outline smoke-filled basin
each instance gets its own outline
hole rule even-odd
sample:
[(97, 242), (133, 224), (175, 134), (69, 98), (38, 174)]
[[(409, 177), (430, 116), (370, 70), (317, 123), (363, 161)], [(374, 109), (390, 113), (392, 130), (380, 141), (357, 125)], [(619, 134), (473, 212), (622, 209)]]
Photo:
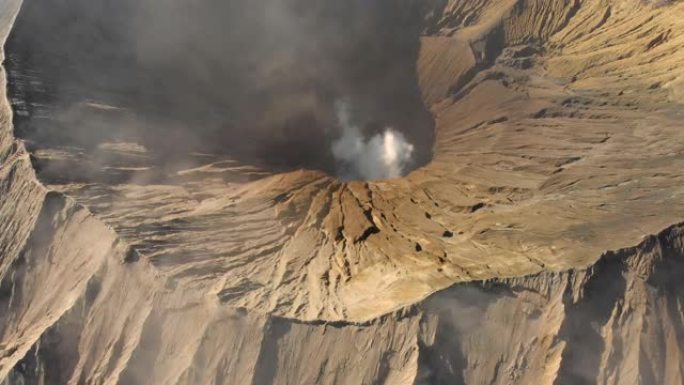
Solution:
[(416, 67), (423, 16), (417, 6), (389, 1), (281, 1), (198, 3), (144, 1), (26, 0), (7, 44), (9, 90), (15, 113), (15, 131), (32, 149), (43, 179), (54, 181), (165, 181), (179, 171), (211, 163), (228, 161), (260, 170), (259, 175), (302, 169), (320, 170), (345, 180), (397, 178), (431, 161), (435, 125), (419, 93)]

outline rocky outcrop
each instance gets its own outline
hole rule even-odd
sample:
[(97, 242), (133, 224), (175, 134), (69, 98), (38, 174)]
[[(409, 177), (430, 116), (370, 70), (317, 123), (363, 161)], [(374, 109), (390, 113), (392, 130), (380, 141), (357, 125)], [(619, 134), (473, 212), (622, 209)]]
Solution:
[[(482, 384), (682, 384), (683, 312), (681, 283), (684, 231), (680, 225), (682, 209), (681, 68), (683, 3), (628, 0), (546, 1), (453, 1), (429, 1), (419, 7), (426, 17), (416, 61), (418, 87), (436, 122), (433, 162), (398, 180), (343, 183), (319, 171), (274, 172), (228, 159), (180, 172), (172, 182), (149, 176), (156, 166), (139, 147), (95, 146), (101, 151), (115, 150), (115, 157), (106, 157), (125, 179), (91, 177), (91, 171), (111, 172), (111, 164), (90, 168), (93, 154), (31, 143), (31, 152), (13, 133), (9, 101), (0, 97), (0, 307), (0, 376), (8, 384)], [(9, 33), (20, 5), (16, 0), (0, 4), (0, 37)], [(54, 178), (79, 162), (87, 172), (70, 179)]]
[(335, 322), (306, 322), (232, 308), (168, 288), (154, 288), (144, 273), (117, 263), (104, 267), (91, 278), (81, 297), (65, 312), (42, 335), (8, 375), (7, 384), (56, 383), (188, 384), (207, 383), (244, 384), (437, 384), (456, 383), (529, 384), (674, 384), (682, 382), (683, 329), (681, 276), (684, 265), (684, 229), (678, 225), (648, 239), (636, 247), (606, 254), (590, 269), (455, 285), (409, 308), (363, 323)]

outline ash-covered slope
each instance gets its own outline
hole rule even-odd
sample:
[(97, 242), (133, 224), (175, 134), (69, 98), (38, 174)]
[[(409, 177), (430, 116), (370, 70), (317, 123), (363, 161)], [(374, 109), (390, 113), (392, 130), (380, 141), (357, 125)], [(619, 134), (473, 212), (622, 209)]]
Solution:
[[(27, 136), (32, 159), (12, 128), (9, 102), (3, 98), (0, 133), (0, 307), (0, 375), (7, 384), (447, 384), (682, 384), (683, 321), (681, 275), (684, 250), (681, 226), (683, 207), (681, 114), (684, 74), (682, 67), (684, 6), (681, 2), (612, 1), (428, 1), (412, 9), (425, 17), (415, 53), (416, 84), (436, 123), (433, 161), (402, 179), (343, 183), (319, 171), (284, 171), (213, 155), (204, 163), (169, 170), (161, 165), (169, 159), (138, 143), (112, 142), (112, 136), (89, 138), (88, 147), (64, 134), (57, 146), (49, 135)], [(15, 63), (9, 89), (14, 108), (33, 102), (12, 91), (29, 89), (39, 79)], [(20, 4), (11, 0), (0, 5), (0, 32), (9, 33)], [(112, 111), (112, 107), (87, 99), (87, 109)], [(19, 17), (15, 30), (27, 29)]]

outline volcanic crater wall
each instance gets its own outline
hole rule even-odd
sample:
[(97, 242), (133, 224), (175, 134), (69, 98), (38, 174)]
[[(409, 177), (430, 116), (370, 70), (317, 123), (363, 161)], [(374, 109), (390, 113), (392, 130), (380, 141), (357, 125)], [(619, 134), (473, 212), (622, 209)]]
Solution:
[[(247, 172), (240, 167), (222, 169), (215, 164), (182, 172), (194, 178), (174, 184), (95, 181), (85, 184), (36, 177), (33, 164), (42, 152), (15, 139), (9, 102), (3, 97), (0, 133), (0, 378), (7, 384), (522, 384), (682, 384), (684, 327), (681, 280), (684, 237), (681, 225), (682, 202), (681, 61), (683, 6), (680, 2), (652, 3), (637, 1), (454, 1), (432, 1), (415, 64), (420, 92), (435, 121), (435, 152), (430, 164), (394, 181), (341, 183), (317, 172), (268, 173), (238, 184), (212, 175)], [(0, 4), (0, 32), (8, 34), (21, 3), (10, 0)]]

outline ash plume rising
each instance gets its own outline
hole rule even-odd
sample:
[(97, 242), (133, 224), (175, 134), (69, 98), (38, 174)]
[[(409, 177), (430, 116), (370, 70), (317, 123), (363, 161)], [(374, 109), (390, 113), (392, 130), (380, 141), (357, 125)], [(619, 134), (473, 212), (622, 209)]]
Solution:
[(333, 142), (332, 149), (337, 165), (337, 175), (344, 180), (361, 179), (365, 180), (386, 179), (401, 177), (413, 161), (414, 146), (406, 140), (403, 134), (390, 127), (385, 127), (379, 132), (370, 137), (366, 137), (360, 127), (352, 121), (350, 106), (346, 101), (337, 101), (336, 106), (336, 113), (341, 132), (341, 136)]

